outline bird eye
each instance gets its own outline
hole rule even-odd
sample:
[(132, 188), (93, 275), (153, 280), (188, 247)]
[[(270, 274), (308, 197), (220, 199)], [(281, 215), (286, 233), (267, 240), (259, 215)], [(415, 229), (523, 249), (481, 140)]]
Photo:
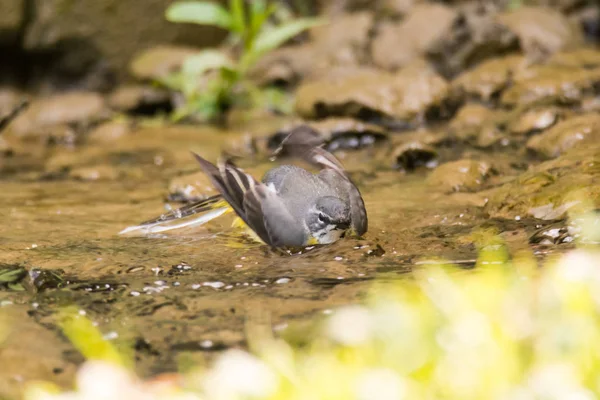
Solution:
[(318, 217), (319, 221), (320, 221), (325, 223), (327, 220), (326, 216), (323, 213), (319, 213)]

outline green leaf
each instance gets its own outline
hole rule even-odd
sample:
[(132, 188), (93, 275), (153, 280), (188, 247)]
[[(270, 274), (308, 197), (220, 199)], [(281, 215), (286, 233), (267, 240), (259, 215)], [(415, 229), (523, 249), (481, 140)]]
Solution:
[(244, 36), (246, 31), (246, 19), (244, 5), (244, 0), (230, 0), (229, 5), (231, 20), (231, 25), (230, 29), (235, 32), (239, 34), (240, 36)]
[(265, 0), (256, 0), (251, 3), (250, 31), (250, 40), (252, 41), (261, 31), (265, 23), (270, 16), (274, 13), (277, 8), (276, 4), (272, 4), (267, 7), (267, 4)]
[(232, 69), (234, 64), (232, 60), (224, 53), (216, 50), (204, 50), (195, 55), (188, 57), (184, 62), (182, 66), (182, 71), (184, 75), (194, 75), (196, 76), (204, 74), (206, 71), (215, 69), (224, 68)]
[(24, 277), (26, 273), (25, 269), (20, 267), (15, 267), (17, 268), (12, 268), (0, 269), (0, 283), (14, 283), (20, 280)]
[(232, 17), (227, 10), (220, 5), (212, 2), (204, 1), (192, 1), (190, 2), (180, 2), (170, 5), (167, 9), (165, 15), (167, 20), (171, 22), (184, 23), (192, 23), (204, 25), (210, 25), (228, 29), (233, 29), (233, 21)]
[(256, 59), (265, 53), (277, 48), (300, 33), (310, 28), (323, 23), (321, 20), (310, 18), (302, 18), (281, 25), (267, 31), (260, 32), (257, 37), (252, 50)]

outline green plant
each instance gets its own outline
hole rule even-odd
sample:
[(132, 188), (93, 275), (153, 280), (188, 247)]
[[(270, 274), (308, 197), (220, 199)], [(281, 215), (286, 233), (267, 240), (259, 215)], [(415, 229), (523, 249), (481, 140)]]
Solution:
[(213, 120), (234, 104), (255, 105), (264, 103), (264, 92), (255, 86), (248, 78), (248, 72), (266, 53), (279, 47), (298, 34), (319, 23), (315, 18), (289, 19), (275, 25), (271, 19), (280, 6), (274, 3), (270, 4), (265, 0), (253, 0), (247, 4), (242, 0), (230, 0), (228, 10), (219, 4), (207, 1), (174, 2), (166, 11), (167, 20), (178, 23), (192, 23), (219, 27), (229, 31), (225, 50), (211, 49), (204, 50), (186, 60), (178, 73), (174, 74), (162, 82), (169, 87), (181, 91), (186, 103), (175, 115), (176, 120), (194, 114), (204, 120)]

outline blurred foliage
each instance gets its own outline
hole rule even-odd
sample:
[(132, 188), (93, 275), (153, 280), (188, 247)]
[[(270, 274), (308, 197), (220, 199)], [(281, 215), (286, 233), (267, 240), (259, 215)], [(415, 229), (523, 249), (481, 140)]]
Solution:
[[(105, 351), (107, 363), (83, 368), (78, 375), (78, 392), (67, 394), (69, 399), (121, 398), (134, 399), (307, 399), (538, 399), (595, 399), (600, 393), (600, 253), (594, 238), (600, 237), (600, 214), (596, 211), (576, 218), (588, 220), (577, 239), (578, 248), (546, 259), (542, 268), (531, 252), (510, 255), (501, 238), (492, 231), (474, 232), (473, 239), (480, 251), (475, 270), (462, 272), (454, 266), (428, 267), (413, 271), (414, 280), (377, 281), (364, 303), (341, 307), (319, 324), (316, 333), (287, 328), (282, 338), (273, 338), (270, 321), (261, 317), (248, 330), (251, 353), (235, 350), (226, 350), (209, 370), (191, 370), (170, 380), (140, 381), (116, 364), (110, 364), (115, 358), (114, 351)], [(86, 324), (73, 341), (85, 355), (90, 346), (86, 338), (93, 338), (94, 346), (104, 347), (92, 325)], [(52, 395), (53, 389), (33, 385), (27, 399), (59, 399), (61, 395)], [(97, 381), (103, 381), (103, 393), (98, 393)]]
[(248, 79), (248, 72), (265, 54), (279, 47), (302, 32), (320, 22), (315, 18), (294, 18), (285, 9), (283, 3), (269, 3), (265, 0), (253, 0), (247, 4), (242, 0), (230, 0), (228, 10), (217, 3), (206, 1), (176, 2), (165, 11), (167, 20), (178, 23), (191, 23), (216, 26), (227, 30), (229, 34), (224, 49), (208, 49), (188, 58), (184, 63), (181, 70), (160, 82), (170, 88), (182, 92), (185, 104), (177, 110), (174, 117), (176, 120), (192, 116), (204, 121), (211, 121), (219, 117), (229, 108), (233, 106), (279, 108), (283, 113), (289, 109), (286, 97), (281, 93), (274, 94), (276, 89), (266, 91), (259, 88)]

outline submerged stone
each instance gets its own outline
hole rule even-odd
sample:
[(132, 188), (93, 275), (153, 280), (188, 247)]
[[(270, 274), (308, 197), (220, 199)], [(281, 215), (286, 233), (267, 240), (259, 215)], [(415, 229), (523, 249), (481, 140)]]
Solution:
[(600, 142), (600, 114), (593, 113), (576, 116), (568, 119), (557, 124), (543, 133), (532, 137), (527, 143), (527, 148), (544, 157), (548, 158), (552, 158), (556, 157), (570, 149), (577, 147), (582, 147)]
[(464, 159), (443, 164), (436, 168), (427, 178), (427, 183), (431, 186), (445, 192), (473, 191), (479, 188), (488, 177), (491, 169), (488, 163), (480, 161)]

